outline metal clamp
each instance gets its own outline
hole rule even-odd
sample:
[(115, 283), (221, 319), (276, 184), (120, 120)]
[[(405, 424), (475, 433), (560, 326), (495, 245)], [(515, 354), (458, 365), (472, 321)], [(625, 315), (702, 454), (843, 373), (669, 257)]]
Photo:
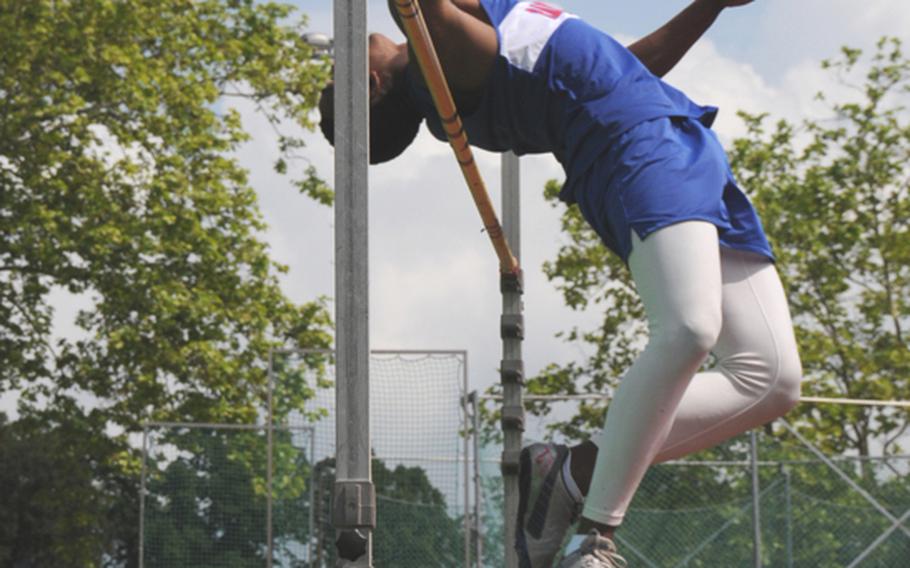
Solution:
[(516, 405), (506, 405), (502, 407), (501, 422), (503, 430), (517, 430), (524, 431), (524, 410), (522, 406)]
[(514, 315), (506, 314), (501, 315), (501, 339), (524, 339), (524, 317), (520, 314)]
[(501, 470), (504, 475), (518, 475), (520, 468), (520, 458), (521, 450), (514, 451), (506, 450), (502, 452), (501, 459)]
[(376, 524), (376, 508), (375, 489), (373, 483), (367, 480), (350, 480), (348, 481), (336, 481), (334, 486), (333, 511), (332, 521), (335, 528), (342, 529), (375, 528)]
[(524, 371), (523, 360), (519, 359), (501, 360), (500, 374), (501, 382), (504, 384), (511, 384), (524, 385)]
[(523, 294), (523, 272), (520, 270), (516, 272), (505, 272), (501, 273), (500, 284), (500, 290), (502, 294), (511, 293)]

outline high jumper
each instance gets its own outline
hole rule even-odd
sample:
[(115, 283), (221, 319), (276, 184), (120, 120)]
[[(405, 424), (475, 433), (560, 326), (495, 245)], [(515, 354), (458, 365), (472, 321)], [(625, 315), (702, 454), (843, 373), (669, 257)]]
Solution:
[[(494, 152), (553, 153), (567, 173), (560, 199), (576, 206), (606, 246), (627, 264), (648, 317), (649, 343), (623, 377), (610, 404), (603, 430), (575, 447), (540, 442), (522, 450), (519, 478), (520, 496), (515, 546), (522, 568), (551, 568), (571, 525), (582, 516), (560, 568), (609, 568), (626, 566), (612, 539), (649, 465), (698, 452), (783, 415), (798, 402), (801, 367), (785, 295), (775, 267), (773, 254), (754, 208), (733, 178), (724, 151), (710, 128), (718, 109), (697, 104), (662, 80), (725, 9), (748, 4), (753, 0), (696, 0), (655, 32), (626, 47), (576, 16), (545, 2), (506, 0), (420, 0), (420, 6), (471, 143)], [(424, 120), (436, 139), (448, 138), (409, 48), (377, 33), (370, 36), (371, 163), (390, 161), (410, 145)], [(321, 129), (331, 142), (333, 133), (331, 84), (320, 99)], [(407, 5), (410, 0), (389, 0), (393, 18)], [(713, 368), (698, 372), (709, 354), (716, 356)]]

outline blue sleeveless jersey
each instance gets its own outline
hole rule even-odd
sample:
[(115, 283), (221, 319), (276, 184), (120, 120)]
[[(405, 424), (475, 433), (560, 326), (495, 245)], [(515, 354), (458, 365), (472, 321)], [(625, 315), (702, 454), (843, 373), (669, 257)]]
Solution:
[[(547, 3), (511, 0), (480, 0), (497, 32), (500, 49), (479, 107), (462, 116), (471, 144), (495, 152), (511, 150), (520, 155), (531, 153), (553, 153), (562, 164), (570, 178), (587, 170), (616, 137), (635, 125), (657, 117), (682, 116), (697, 118), (709, 126), (717, 113), (715, 108), (696, 105), (683, 94), (654, 76), (623, 46), (609, 36), (573, 15)], [(430, 130), (436, 138), (446, 142), (446, 136), (418, 70), (413, 65), (409, 71), (410, 93), (427, 120)]]
[[(619, 204), (618, 188), (612, 198), (605, 178), (615, 178), (616, 168), (604, 168), (604, 158), (619, 166), (626, 166), (630, 156), (617, 154), (616, 147), (628, 147), (629, 132), (656, 119), (688, 119), (707, 131), (717, 114), (717, 108), (698, 105), (651, 73), (630, 51), (606, 34), (558, 7), (544, 2), (509, 0), (480, 0), (498, 36), (499, 50), (479, 104), (461, 115), (471, 145), (495, 152), (511, 150), (518, 154), (553, 153), (566, 171), (566, 180), (560, 196), (564, 202), (577, 203), (609, 247), (626, 259), (630, 249), (627, 227), (606, 226), (607, 222), (584, 205), (591, 200), (590, 192), (601, 192), (611, 198), (599, 206), (606, 208)], [(437, 140), (448, 140), (416, 63), (407, 72), (409, 93)], [(756, 230), (739, 231), (753, 241), (743, 247), (771, 256), (756, 216)], [(654, 222), (644, 229), (629, 219), (627, 224), (642, 236), (681, 218), (677, 216)], [(723, 230), (729, 228), (722, 198), (718, 197), (718, 227)], [(690, 181), (724, 187), (733, 179)], [(644, 192), (639, 192), (643, 211), (653, 208)], [(650, 182), (673, 184), (678, 180), (649, 176)], [(699, 144), (711, 141), (713, 134), (695, 136)], [(658, 136), (654, 130), (639, 129), (640, 136)], [(667, 210), (667, 203), (656, 203), (665, 196), (654, 197), (654, 206)], [(600, 181), (592, 179), (591, 170), (596, 163)], [(722, 149), (718, 147), (722, 166), (727, 165)], [(699, 213), (691, 218), (709, 218), (708, 213)], [(747, 199), (748, 215), (755, 216)], [(648, 163), (638, 155), (638, 164)], [(620, 235), (614, 240), (607, 231)], [(733, 216), (743, 218), (740, 211)]]

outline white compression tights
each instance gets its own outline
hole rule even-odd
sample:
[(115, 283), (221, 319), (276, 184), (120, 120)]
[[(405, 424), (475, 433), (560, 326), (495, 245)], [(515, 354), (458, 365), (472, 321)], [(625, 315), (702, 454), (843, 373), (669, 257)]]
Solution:
[[(634, 235), (629, 265), (648, 318), (649, 342), (621, 382), (610, 404), (604, 428), (593, 440), (599, 451), (583, 514), (587, 519), (618, 527), (646, 470), (651, 464), (676, 458), (714, 445), (784, 414), (798, 402), (801, 369), (785, 295), (774, 265), (762, 256), (719, 247), (716, 228), (710, 223), (696, 221), (676, 224), (655, 232), (643, 242)], [(711, 352), (718, 364), (707, 372), (696, 373)]]

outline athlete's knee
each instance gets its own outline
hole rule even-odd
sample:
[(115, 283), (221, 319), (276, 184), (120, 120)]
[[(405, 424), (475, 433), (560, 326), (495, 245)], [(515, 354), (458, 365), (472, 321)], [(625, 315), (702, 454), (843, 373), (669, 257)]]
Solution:
[(701, 309), (671, 323), (666, 323), (659, 328), (657, 341), (670, 349), (673, 353), (700, 358), (707, 356), (716, 344), (720, 335), (722, 323), (721, 310)]
[(730, 365), (735, 369), (734, 373), (744, 388), (757, 387), (756, 395), (760, 398), (759, 406), (763, 415), (769, 420), (783, 416), (799, 403), (800, 395), (800, 386), (802, 378), (802, 369), (797, 349), (793, 346), (788, 348), (778, 349), (773, 353), (761, 354), (759, 351), (757, 359), (745, 358), (737, 364)]
[(799, 403), (801, 391), (802, 367), (797, 348), (793, 346), (780, 353), (778, 363), (778, 375), (769, 394), (770, 402), (781, 415), (786, 414)]

